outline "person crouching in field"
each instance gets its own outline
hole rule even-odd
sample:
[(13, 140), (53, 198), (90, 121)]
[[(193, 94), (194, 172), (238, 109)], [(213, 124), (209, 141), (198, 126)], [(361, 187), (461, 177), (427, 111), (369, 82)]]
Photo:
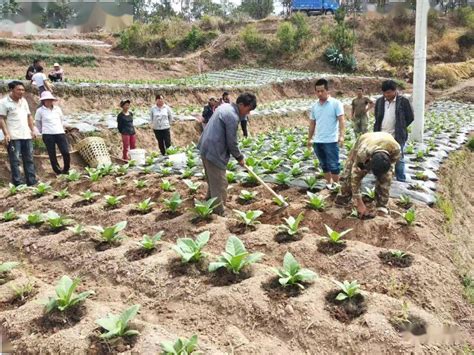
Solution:
[[(58, 100), (48, 91), (43, 91), (40, 98), (42, 105), (37, 110), (35, 116), (36, 125), (42, 136), (43, 141), (46, 147), (53, 171), (57, 174), (68, 174), (70, 167), (70, 156), (68, 143), (63, 124), (63, 114), (61, 108), (53, 103)], [(63, 169), (61, 169), (57, 160), (56, 151), (56, 144), (63, 158), (64, 165)]]
[(155, 136), (158, 142), (159, 148), (162, 155), (166, 155), (166, 149), (171, 146), (171, 138), (170, 129), (172, 124), (173, 116), (172, 112), (170, 107), (164, 103), (164, 97), (160, 94), (156, 94), (156, 104), (151, 109), (150, 115), (151, 121), (151, 125), (154, 131)]
[(118, 130), (122, 137), (123, 150), (122, 159), (125, 160), (129, 160), (130, 158), (129, 154), (131, 149), (136, 149), (136, 134), (133, 122), (133, 113), (129, 111), (131, 102), (128, 100), (123, 100), (119, 103), (122, 110), (117, 117)]
[(344, 171), (341, 177), (341, 190), (335, 201), (337, 205), (348, 203), (352, 196), (354, 206), (357, 210), (360, 218), (368, 215), (367, 209), (363, 201), (360, 190), (362, 180), (367, 173), (372, 172), (376, 178), (375, 188), (376, 194), (376, 207), (379, 214), (388, 214), (387, 206), (394, 167), (396, 163), (401, 157), (401, 151), (400, 146), (391, 134), (383, 132), (374, 132), (364, 134), (358, 139), (350, 153), (345, 165)]

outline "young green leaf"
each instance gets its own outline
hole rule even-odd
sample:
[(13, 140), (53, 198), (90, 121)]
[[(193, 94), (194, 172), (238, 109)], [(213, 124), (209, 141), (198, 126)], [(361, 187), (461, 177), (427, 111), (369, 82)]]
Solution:
[(194, 207), (193, 210), (197, 216), (198, 217), (202, 219), (206, 219), (210, 217), (214, 210), (217, 206), (215, 203), (217, 199), (218, 198), (212, 198), (206, 201), (200, 201), (195, 199), (194, 203)]
[(260, 222), (256, 220), (263, 214), (263, 212), (259, 210), (250, 210), (246, 212), (241, 211), (233, 209), (234, 212), (241, 221), (247, 226), (254, 226), (261, 223)]
[(157, 233), (152, 237), (146, 234), (142, 236), (142, 241), (140, 241), (140, 245), (145, 249), (148, 250), (152, 250), (156, 248), (156, 245), (158, 241), (160, 241), (164, 232), (162, 231), (161, 231)]
[(328, 235), (328, 240), (333, 243), (337, 244), (344, 243), (344, 242), (342, 239), (342, 237), (351, 231), (352, 231), (352, 229), (348, 229), (342, 232), (338, 232), (333, 230), (328, 226), (325, 223), (325, 227)]
[(167, 211), (174, 212), (172, 213), (176, 212), (183, 202), (179, 193), (178, 192), (174, 192), (170, 199), (166, 199), (165, 197), (162, 201), (165, 206)]
[(202, 184), (199, 182), (194, 182), (191, 180), (184, 180), (184, 182), (189, 189), (192, 194), (195, 194), (199, 188)]
[(258, 192), (249, 191), (245, 190), (241, 190), (240, 194), (239, 195), (239, 199), (240, 199), (247, 202), (252, 200), (256, 197), (257, 193)]
[(273, 269), (279, 277), (279, 283), (284, 287), (288, 286), (295, 285), (304, 290), (304, 287), (302, 283), (312, 281), (317, 275), (312, 270), (302, 268), (291, 253), (287, 252), (284, 257), (283, 268), (279, 269)]
[(308, 198), (309, 199), (304, 202), (306, 202), (309, 208), (319, 211), (323, 211), (326, 206), (325, 198), (321, 195), (314, 194), (308, 191), (307, 194)]
[(279, 225), (279, 231), (288, 234), (289, 236), (293, 236), (301, 232), (310, 230), (306, 227), (304, 227), (300, 228), (299, 226), (302, 221), (304, 217), (303, 211), (297, 216), (296, 220), (295, 218), (291, 216), (287, 218), (283, 218), (286, 224), (283, 224)]
[(84, 301), (85, 299), (94, 294), (94, 291), (86, 291), (81, 293), (77, 295), (74, 293), (77, 287), (80, 282), (79, 278), (72, 279), (65, 275), (60, 279), (60, 280), (55, 289), (56, 293), (56, 297), (50, 297), (48, 301), (44, 302), (46, 306), (45, 311), (47, 314), (56, 309), (61, 312), (62, 312)]
[(33, 212), (27, 215), (22, 215), (20, 216), (26, 223), (30, 225), (35, 226), (42, 224), (44, 221), (44, 219), (43, 214), (37, 211), (35, 212)]
[(9, 184), (9, 192), (10, 196), (16, 195), (16, 194), (21, 192), (27, 189), (27, 185), (23, 184), (18, 185), (16, 186), (10, 183)]
[(178, 239), (176, 245), (171, 248), (178, 253), (181, 257), (182, 263), (194, 262), (198, 262), (205, 255), (202, 251), (203, 247), (208, 243), (210, 236), (210, 232), (206, 231), (197, 235), (195, 240), (188, 238), (182, 238)]
[(141, 213), (146, 213), (150, 212), (152, 208), (155, 204), (154, 202), (151, 202), (151, 198), (148, 198), (142, 201), (137, 204), (136, 209)]
[(100, 338), (109, 339), (120, 337), (132, 336), (140, 334), (135, 330), (129, 329), (129, 323), (137, 314), (141, 305), (136, 304), (132, 306), (124, 311), (119, 315), (108, 314), (106, 318), (97, 319), (96, 323), (108, 332), (101, 334)]
[(360, 286), (356, 280), (350, 282), (346, 280), (342, 283), (335, 280), (332, 281), (340, 288), (342, 292), (341, 292), (336, 296), (336, 300), (341, 301), (352, 298), (359, 294), (360, 294)]
[(111, 243), (116, 242), (120, 240), (121, 240), (120, 232), (124, 230), (125, 229), (127, 225), (127, 221), (121, 221), (113, 226), (104, 228), (100, 226), (94, 226), (93, 228), (97, 230), (100, 234), (100, 235), (104, 242)]
[(3, 217), (2, 218), (4, 222), (9, 222), (14, 220), (18, 218), (16, 212), (13, 207), (3, 213)]
[(174, 343), (170, 341), (166, 341), (161, 343), (160, 345), (163, 351), (163, 355), (187, 355), (191, 354), (195, 352), (197, 348), (197, 339), (198, 341), (197, 335), (193, 335), (190, 339), (178, 338)]

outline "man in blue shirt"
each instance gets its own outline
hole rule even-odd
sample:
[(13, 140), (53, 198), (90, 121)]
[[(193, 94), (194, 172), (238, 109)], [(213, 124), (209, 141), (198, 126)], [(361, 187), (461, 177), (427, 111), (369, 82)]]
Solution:
[(340, 166), (339, 163), (339, 145), (343, 145), (344, 139), (345, 126), (344, 119), (344, 112), (342, 103), (338, 100), (330, 96), (328, 90), (328, 81), (325, 79), (319, 79), (315, 85), (315, 89), (318, 100), (311, 108), (308, 141), (308, 147), (312, 146), (319, 161), (329, 189), (335, 189), (339, 181)]

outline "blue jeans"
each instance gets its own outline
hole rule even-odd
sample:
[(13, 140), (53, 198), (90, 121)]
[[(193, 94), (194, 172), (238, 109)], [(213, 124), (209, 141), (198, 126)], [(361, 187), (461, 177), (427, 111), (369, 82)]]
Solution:
[(404, 182), (406, 181), (405, 169), (404, 154), (404, 145), (401, 145), (401, 156), (399, 160), (395, 165), (395, 174), (397, 181)]
[(313, 143), (313, 148), (316, 155), (319, 161), (321, 169), (325, 173), (329, 172), (337, 176), (340, 172), (339, 157), (339, 147), (337, 142), (332, 143)]
[(8, 154), (10, 163), (11, 173), (11, 180), (13, 185), (17, 186), (24, 183), (21, 177), (20, 166), (20, 155), (23, 162), (23, 168), (27, 186), (35, 185), (37, 182), (35, 172), (35, 168), (33, 158), (33, 144), (31, 139), (21, 139), (19, 140), (11, 140), (8, 145)]

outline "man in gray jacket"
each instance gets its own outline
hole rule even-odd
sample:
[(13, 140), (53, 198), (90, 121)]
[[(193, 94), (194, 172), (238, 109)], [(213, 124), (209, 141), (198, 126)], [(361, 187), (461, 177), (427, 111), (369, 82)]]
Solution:
[(257, 104), (255, 95), (248, 93), (243, 93), (237, 98), (236, 103), (230, 104), (226, 103), (219, 106), (214, 113), (213, 118), (206, 126), (199, 142), (198, 147), (204, 167), (208, 184), (208, 189), (207, 198), (218, 197), (216, 202), (220, 204), (215, 208), (215, 212), (220, 215), (224, 215), (224, 208), (227, 196), (227, 189), (226, 168), (231, 154), (242, 167), (244, 164), (244, 158), (238, 146), (237, 133), (240, 121), (256, 108)]

